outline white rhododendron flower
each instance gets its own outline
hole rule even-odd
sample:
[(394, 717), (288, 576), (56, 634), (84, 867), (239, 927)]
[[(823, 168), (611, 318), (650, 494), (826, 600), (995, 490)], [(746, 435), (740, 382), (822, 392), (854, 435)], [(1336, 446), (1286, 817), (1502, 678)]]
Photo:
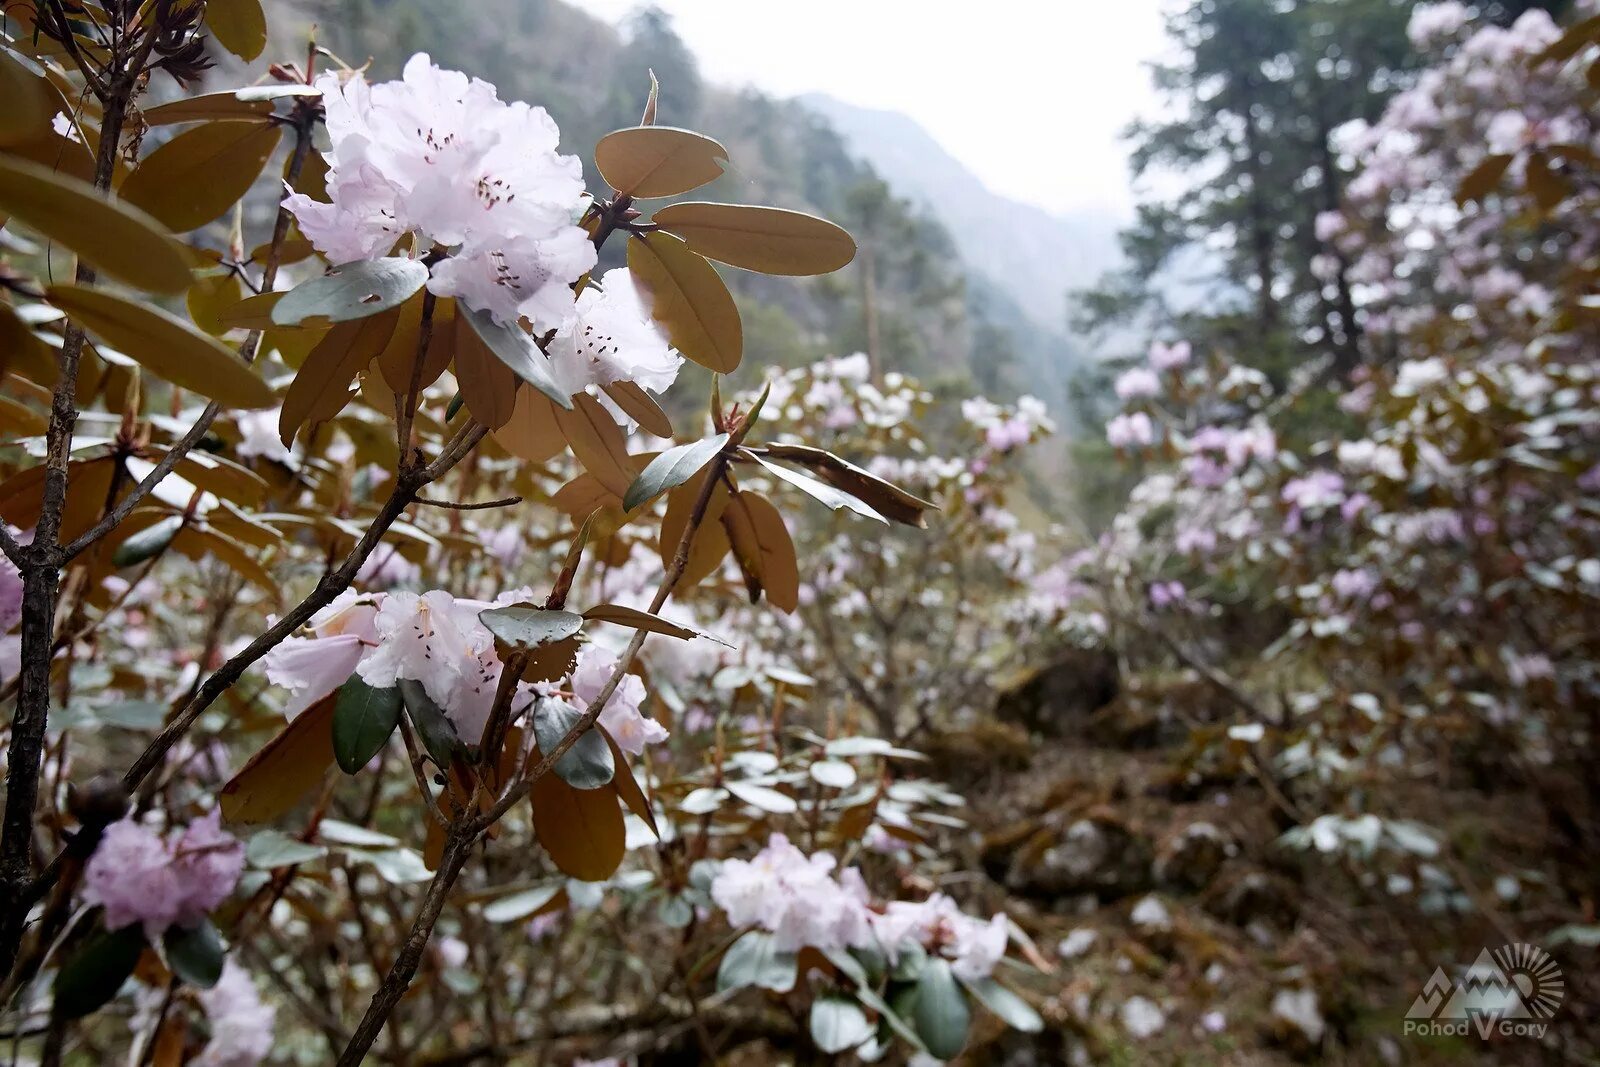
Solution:
[(820, 949), (867, 946), (873, 942), (865, 887), (854, 867), (845, 871), (836, 879), (833, 875), (836, 859), (824, 852), (807, 857), (782, 834), (772, 834), (766, 847), (749, 861), (731, 859), (723, 862), (711, 887), (712, 899), (724, 910), (733, 926), (755, 925), (772, 933), (778, 950), (795, 951), (808, 945)]
[(332, 148), (327, 155), (329, 204), (296, 192), (284, 200), (306, 237), (334, 263), (384, 256), (404, 234), (418, 234), (423, 253), (441, 245), (451, 253), (433, 266), (428, 288), (439, 296), (454, 296), (506, 323), (526, 315), (539, 329), (558, 328), (572, 313), (571, 284), (595, 265), (596, 249), (576, 221), (585, 198), (581, 161), (557, 153), (559, 128), (543, 109), (501, 100), (490, 83), (435, 66), (424, 53), (406, 63), (402, 80), (369, 85), (362, 75), (324, 74), (315, 83), (322, 93)]
[(569, 393), (578, 393), (589, 387), (629, 380), (653, 392), (663, 392), (673, 384), (683, 359), (670, 345), (650, 317), (647, 294), (641, 292), (627, 268), (608, 270), (598, 287), (590, 284), (576, 299), (575, 316), (559, 330), (549, 347), (553, 372), (559, 384)]

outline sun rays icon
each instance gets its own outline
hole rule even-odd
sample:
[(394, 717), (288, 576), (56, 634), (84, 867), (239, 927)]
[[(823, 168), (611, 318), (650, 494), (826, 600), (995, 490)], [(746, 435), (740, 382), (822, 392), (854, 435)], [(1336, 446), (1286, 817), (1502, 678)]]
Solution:
[(1516, 988), (1531, 1017), (1538, 1019), (1550, 1019), (1562, 1003), (1565, 990), (1563, 977), (1559, 967), (1549, 953), (1534, 945), (1516, 943), (1504, 946), (1494, 952), (1494, 958), (1501, 971)]

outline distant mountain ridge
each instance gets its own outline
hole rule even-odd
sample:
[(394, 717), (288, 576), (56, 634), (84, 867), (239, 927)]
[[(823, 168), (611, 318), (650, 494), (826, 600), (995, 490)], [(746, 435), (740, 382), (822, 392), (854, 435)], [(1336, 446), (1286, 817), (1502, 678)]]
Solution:
[(822, 94), (807, 94), (798, 100), (824, 117), (843, 138), (850, 150), (878, 171), (898, 194), (921, 204), (950, 232), (966, 264), (997, 287), (1010, 293), (1034, 325), (1057, 334), (1064, 331), (1067, 291), (1090, 285), (1118, 261), (1117, 220), (1107, 215), (1056, 215), (994, 192), (911, 118), (901, 113), (859, 107)]

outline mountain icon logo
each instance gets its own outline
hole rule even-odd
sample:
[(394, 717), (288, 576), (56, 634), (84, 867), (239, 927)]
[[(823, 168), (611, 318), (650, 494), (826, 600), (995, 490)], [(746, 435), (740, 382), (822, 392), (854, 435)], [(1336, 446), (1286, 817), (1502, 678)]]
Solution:
[(1554, 1016), (1564, 999), (1565, 985), (1561, 970), (1549, 953), (1534, 945), (1514, 943), (1495, 950), (1483, 949), (1473, 963), (1453, 982), (1443, 967), (1436, 967), (1406, 1014), (1407, 1032), (1425, 1032), (1418, 1023), (1457, 1024), (1463, 1032), (1468, 1022), (1484, 1039), (1493, 1034), (1525, 1034), (1542, 1030), (1542, 1024)]

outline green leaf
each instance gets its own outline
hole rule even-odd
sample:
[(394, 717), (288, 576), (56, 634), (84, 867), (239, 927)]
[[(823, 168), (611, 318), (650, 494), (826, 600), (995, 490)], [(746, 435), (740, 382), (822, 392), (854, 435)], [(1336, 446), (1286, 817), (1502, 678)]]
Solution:
[(797, 957), (795, 953), (779, 951), (771, 934), (761, 930), (751, 930), (741, 937), (728, 948), (719, 965), (717, 980), (717, 992), (754, 986), (782, 993), (793, 989), (798, 976)]
[(183, 250), (153, 217), (134, 207), (106, 200), (92, 185), (22, 160), (0, 157), (0, 213), (69, 248), (99, 270), (127, 284), (158, 293), (182, 293), (192, 282), (191, 266)]
[(554, 885), (538, 886), (501, 897), (484, 905), (482, 911), (484, 919), (493, 923), (504, 923), (515, 922), (531, 918), (548, 910), (564, 889), (559, 883)]
[[(553, 768), (556, 774), (574, 788), (585, 790), (600, 788), (612, 781), (616, 770), (610, 747), (600, 732), (591, 727), (582, 734), (573, 746), (556, 761)], [(564, 700), (542, 697), (535, 705), (533, 720), (534, 731), (541, 753), (554, 752), (559, 744), (580, 722), (582, 714)]]
[(833, 510), (848, 510), (860, 516), (887, 523), (887, 519), (868, 505), (852, 496), (812, 477), (771, 462), (757, 456), (757, 460), (761, 466), (782, 480), (806, 493)]
[(273, 829), (266, 829), (255, 834), (246, 845), (246, 862), (252, 869), (265, 870), (288, 866), (294, 866), (319, 859), (326, 855), (327, 850), (322, 846), (305, 842)]
[(981, 1003), (990, 1011), (1010, 1026), (1022, 1032), (1033, 1033), (1043, 1030), (1043, 1019), (1023, 998), (990, 977), (975, 981), (961, 980), (962, 985)]
[(118, 545), (112, 556), (113, 565), (119, 568), (132, 566), (149, 560), (168, 546), (182, 527), (184, 520), (182, 516), (174, 515), (163, 519), (149, 527), (132, 535)]
[[(866, 1006), (877, 1012), (882, 1020), (888, 1024), (891, 1029), (917, 1051), (926, 1052), (926, 1047), (918, 1034), (892, 1006), (869, 987), (861, 986), (856, 993), (857, 998)], [(908, 988), (906, 992), (914, 994), (914, 988)]]
[(335, 323), (365, 318), (399, 306), (422, 288), (428, 277), (428, 268), (422, 261), (401, 257), (387, 257), (378, 259), (357, 261), (332, 268), (326, 275), (306, 281), (288, 292), (273, 306), (271, 314), (274, 324), (286, 327), (297, 326), (313, 321)]
[(198, 926), (190, 928), (174, 925), (162, 936), (167, 962), (174, 974), (190, 985), (202, 989), (209, 989), (216, 985), (222, 973), (226, 952), (219, 933), (209, 918), (203, 918)]
[(155, 701), (132, 700), (116, 702), (94, 709), (94, 717), (103, 724), (134, 730), (150, 730), (159, 729), (164, 725), (169, 709), (167, 704)]
[(809, 1030), (812, 1039), (820, 1051), (829, 1054), (837, 1054), (860, 1045), (872, 1036), (876, 1030), (858, 1003), (848, 998), (837, 996), (825, 996), (813, 1001), (809, 1017)]
[(918, 983), (913, 1012), (913, 1021), (917, 1032), (932, 1055), (945, 1060), (952, 1058), (964, 1047), (970, 1023), (970, 1008), (951, 972), (949, 961), (934, 955), (924, 966)]
[(631, 511), (660, 494), (685, 483), (708, 464), (725, 448), (730, 438), (730, 434), (722, 433), (687, 444), (676, 446), (656, 456), (628, 487), (623, 499), (623, 510)]
[(573, 406), (571, 396), (558, 385), (550, 369), (548, 360), (530, 335), (517, 326), (499, 324), (486, 312), (458, 305), (458, 311), (491, 353), (520, 377), (562, 407), (570, 410)]
[(233, 350), (218, 340), (193, 328), (190, 324), (153, 305), (134, 302), (101, 289), (63, 284), (48, 286), (45, 293), (51, 303), (82, 323), (88, 330), (157, 375), (178, 386), (234, 409), (257, 409), (277, 405), (276, 393)]
[(451, 767), (456, 757), (464, 752), (465, 747), (445, 713), (427, 694), (423, 683), (410, 679), (398, 679), (398, 686), (405, 709), (425, 748), (438, 766), (447, 769)]
[(146, 944), (141, 924), (134, 923), (115, 931), (100, 930), (90, 936), (57, 973), (53, 987), (54, 1012), (68, 1019), (80, 1018), (93, 1012), (111, 1000), (133, 972)]
[(585, 617), (572, 612), (529, 605), (513, 605), (505, 607), (486, 609), (479, 613), (479, 619), (498, 640), (509, 646), (524, 651), (572, 637), (580, 631)]
[(353, 775), (364, 767), (381, 751), (398, 725), (402, 702), (399, 688), (376, 688), (369, 685), (357, 675), (352, 675), (339, 689), (332, 727), (335, 760), (346, 774)]

